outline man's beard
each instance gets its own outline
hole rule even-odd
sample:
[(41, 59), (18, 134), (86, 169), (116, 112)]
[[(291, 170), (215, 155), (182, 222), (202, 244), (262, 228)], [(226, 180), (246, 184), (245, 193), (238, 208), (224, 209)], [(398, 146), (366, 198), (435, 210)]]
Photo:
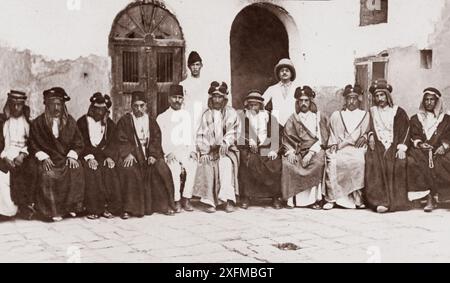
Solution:
[(135, 111), (137, 112), (134, 112), (134, 115), (138, 118), (142, 117), (144, 114), (144, 112), (139, 111)]
[(101, 120), (102, 120), (103, 117), (100, 115), (93, 115), (92, 118), (97, 122)]
[(358, 110), (358, 106), (356, 105), (349, 105), (348, 107), (347, 105), (347, 110), (352, 111), (356, 110), (357, 108)]
[(258, 109), (251, 109), (249, 110), (251, 114), (256, 115), (261, 111)]
[(433, 107), (430, 106), (426, 107), (428, 106), (424, 106), (424, 109), (428, 112), (434, 113), (436, 106), (431, 106)]
[(11, 117), (16, 118), (21, 118), (19, 117), (23, 116), (23, 111), (12, 111), (10, 112), (11, 116)]
[(388, 102), (386, 101), (379, 101), (376, 103), (378, 107), (385, 108), (387, 105), (388, 107)]
[(174, 103), (170, 106), (175, 110), (180, 110), (181, 109), (181, 105), (183, 104), (179, 103)]
[(56, 118), (60, 118), (61, 116), (61, 112), (57, 112), (59, 113), (50, 113), (50, 117), (56, 119)]
[(300, 111), (304, 113), (307, 113), (309, 111), (309, 107), (304, 105), (303, 104), (300, 108)]

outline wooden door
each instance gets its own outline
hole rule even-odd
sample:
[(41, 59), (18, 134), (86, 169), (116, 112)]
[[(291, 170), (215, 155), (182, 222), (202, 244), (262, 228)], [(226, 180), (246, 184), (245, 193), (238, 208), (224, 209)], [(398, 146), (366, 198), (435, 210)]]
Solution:
[(169, 89), (172, 84), (178, 84), (182, 79), (182, 48), (178, 47), (155, 47), (150, 54), (150, 58), (148, 67), (150, 75), (152, 73), (151, 80), (152, 88), (155, 93), (151, 96), (154, 101), (152, 101), (152, 106), (154, 107), (151, 111), (157, 115), (165, 111), (169, 107), (168, 102), (168, 95)]
[(146, 93), (148, 104), (148, 113), (154, 117), (168, 108), (167, 96), (170, 85), (180, 83), (184, 68), (184, 42), (180, 27), (175, 17), (165, 8), (163, 4), (156, 1), (149, 3), (145, 1), (137, 1), (128, 5), (126, 9), (119, 13), (114, 22), (110, 35), (110, 53), (112, 60), (112, 80), (113, 86), (112, 90), (114, 119), (116, 120), (130, 110), (131, 95), (132, 91), (142, 91)]

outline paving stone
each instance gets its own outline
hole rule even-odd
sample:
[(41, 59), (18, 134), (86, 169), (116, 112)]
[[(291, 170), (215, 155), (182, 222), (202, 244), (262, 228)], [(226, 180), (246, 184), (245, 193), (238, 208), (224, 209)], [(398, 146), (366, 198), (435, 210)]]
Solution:
[[(85, 219), (67, 219), (59, 223), (47, 223), (18, 220), (0, 223), (0, 262), (69, 262), (77, 255), (72, 252), (78, 250), (81, 262), (226, 262), (231, 263), (254, 262), (437, 262), (450, 262), (450, 213), (442, 209), (427, 215), (420, 210), (380, 215), (368, 210), (351, 210), (335, 209), (331, 211), (316, 211), (308, 209), (283, 210), (277, 211), (269, 208), (251, 207), (248, 211), (240, 210), (231, 214), (220, 212), (211, 215), (200, 211), (179, 214), (173, 218), (157, 214), (139, 219), (135, 218), (124, 221), (118, 218), (109, 220), (89, 221)], [(293, 243), (301, 248), (295, 251), (283, 251), (273, 245), (283, 243)]]

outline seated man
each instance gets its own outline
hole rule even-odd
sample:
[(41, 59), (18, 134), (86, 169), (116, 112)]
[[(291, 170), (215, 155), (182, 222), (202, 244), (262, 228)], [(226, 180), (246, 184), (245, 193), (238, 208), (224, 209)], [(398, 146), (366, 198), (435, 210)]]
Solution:
[(301, 88), (297, 88), (295, 92), (296, 106), (296, 112), (291, 115), (284, 128), (283, 139), (283, 145), (286, 151), (282, 160), (282, 176), (281, 181), (283, 199), (287, 200), (287, 208), (302, 207), (310, 207), (314, 209), (321, 209), (320, 202), (322, 199), (322, 183), (325, 164), (325, 155), (324, 148), (328, 141), (327, 123), (326, 118), (319, 113), (314, 102), (315, 93), (308, 85)]
[(431, 212), (435, 206), (435, 199), (446, 201), (450, 199), (450, 154), (449, 150), (450, 146), (450, 116), (444, 113), (443, 108), (443, 104), (440, 91), (435, 88), (428, 88), (424, 90), (422, 102), (419, 109), (419, 113), (413, 116), (410, 121), (410, 133), (413, 146), (410, 147), (407, 165), (409, 199), (412, 200), (426, 198), (427, 203), (424, 209), (427, 212)]
[[(187, 211), (194, 211), (190, 203), (197, 164), (197, 156), (191, 130), (191, 121), (189, 112), (182, 108), (184, 97), (183, 87), (179, 85), (171, 85), (169, 92), (169, 101), (170, 107), (163, 113), (157, 117), (157, 121), (162, 130), (162, 148), (164, 152), (166, 162), (170, 168), (175, 188), (174, 196), (175, 204), (175, 212), (181, 212), (181, 206)], [(181, 176), (185, 173), (185, 178), (184, 189), (182, 186), (182, 181)], [(181, 198), (183, 195), (183, 202), (181, 205)]]
[(244, 102), (245, 109), (242, 113), (241, 122), (242, 127), (240, 140), (238, 146), (240, 154), (239, 179), (240, 199), (240, 208), (248, 209), (250, 198), (272, 198), (274, 209), (281, 209), (280, 196), (281, 198), (281, 159), (278, 154), (280, 141), (279, 134), (280, 127), (277, 121), (274, 117), (264, 110), (264, 99), (261, 92), (255, 90), (249, 92)]
[(0, 118), (0, 197), (0, 215), (10, 217), (15, 216), (18, 210), (21, 216), (26, 219), (30, 219), (34, 212), (34, 202), (35, 184), (36, 178), (35, 173), (36, 165), (33, 158), (29, 157), (28, 147), (29, 131), (30, 127), (29, 122), (30, 109), (25, 104), (26, 98), (26, 94), (19, 91), (11, 90), (8, 96), (4, 109), (4, 113)]
[(360, 102), (363, 92), (361, 87), (348, 85), (344, 88), (345, 105), (343, 111), (337, 111), (333, 113), (330, 119), (330, 137), (328, 143), (329, 150), (326, 151), (327, 164), (326, 169), (326, 194), (325, 198), (327, 202), (323, 208), (327, 210), (332, 209), (336, 204), (345, 208), (364, 208), (362, 193), (364, 186), (365, 155), (367, 148), (367, 136), (369, 129), (370, 116), (368, 112), (360, 109)]
[(120, 181), (122, 189), (122, 196), (123, 210), (122, 219), (128, 219), (132, 216), (141, 217), (145, 215), (150, 215), (155, 211), (164, 213), (170, 215), (174, 215), (173, 186), (170, 170), (164, 160), (164, 155), (161, 146), (161, 131), (155, 119), (149, 116), (146, 112), (147, 106), (146, 97), (143, 92), (137, 91), (132, 93), (131, 106), (132, 112), (124, 115), (119, 121), (116, 128), (116, 138), (118, 153), (118, 168)]
[(117, 152), (114, 145), (114, 140), (115, 124), (109, 117), (109, 109), (112, 105), (110, 97), (97, 92), (90, 99), (91, 104), (87, 114), (83, 116), (78, 120), (77, 124), (84, 140), (85, 147), (81, 155), (85, 176), (85, 206), (88, 214), (87, 218), (93, 220), (97, 219), (101, 216), (107, 218), (113, 218), (113, 215), (120, 215), (121, 211), (121, 194), (119, 177), (115, 167), (115, 159), (117, 159)]
[(407, 164), (406, 156), (408, 148), (409, 126), (409, 119), (405, 111), (400, 107), (393, 103), (392, 94), (393, 88), (386, 80), (380, 79), (373, 82), (369, 90), (373, 98), (373, 105), (370, 110), (371, 116), (369, 139), (368, 143), (369, 147), (366, 154), (365, 171), (365, 196), (366, 204), (379, 213), (391, 212), (409, 209), (410, 205), (407, 198)]
[(238, 192), (238, 179), (239, 153), (236, 146), (236, 143), (240, 133), (240, 122), (236, 111), (231, 107), (227, 105), (228, 86), (223, 82), (220, 84), (216, 81), (212, 82), (208, 92), (210, 97), (208, 104), (208, 108), (203, 114), (197, 134), (196, 144), (200, 155), (200, 162), (197, 168), (193, 194), (201, 198), (201, 202), (208, 206), (205, 211), (213, 214), (216, 210), (216, 206), (224, 204), (226, 213), (233, 212)]
[(44, 96), (45, 112), (34, 120), (31, 124), (30, 137), (30, 146), (35, 156), (41, 163), (38, 167), (39, 180), (38, 184), (36, 205), (38, 211), (47, 219), (55, 221), (61, 221), (66, 214), (74, 217), (83, 210), (84, 190), (85, 182), (83, 169), (78, 159), (84, 147), (83, 139), (81, 134), (73, 117), (68, 114), (65, 103), (71, 99), (61, 87), (56, 87), (43, 92)]

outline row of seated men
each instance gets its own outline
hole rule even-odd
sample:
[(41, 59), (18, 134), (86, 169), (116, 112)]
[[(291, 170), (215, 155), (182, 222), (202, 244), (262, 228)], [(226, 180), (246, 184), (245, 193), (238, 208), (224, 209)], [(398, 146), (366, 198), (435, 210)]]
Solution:
[(0, 215), (11, 217), (19, 213), (28, 218), (35, 213), (44, 220), (59, 221), (68, 216), (75, 217), (81, 213), (87, 213), (88, 219), (111, 218), (116, 215), (126, 219), (160, 212), (170, 215), (184, 210), (194, 211), (190, 200), (193, 196), (199, 198), (205, 212), (214, 213), (219, 206), (227, 212), (233, 212), (237, 203), (243, 208), (248, 208), (251, 199), (272, 198), (274, 208), (310, 207), (316, 209), (331, 209), (336, 206), (347, 208), (371, 208), (380, 213), (410, 209), (412, 200), (423, 199), (427, 201), (424, 211), (432, 211), (438, 200), (446, 201), (450, 186), (450, 154), (450, 117), (443, 112), (441, 93), (435, 88), (425, 88), (419, 112), (410, 119), (402, 108), (394, 104), (392, 97), (393, 88), (384, 80), (374, 81), (370, 89), (374, 105), (368, 112), (360, 109), (362, 90), (359, 86), (346, 86), (343, 92), (345, 100), (344, 108), (333, 113), (329, 119), (318, 110), (314, 101), (315, 93), (308, 85), (295, 89), (295, 110), (283, 125), (278, 122), (276, 109), (271, 112), (264, 110), (264, 97), (260, 91), (250, 91), (245, 99), (243, 111), (237, 111), (228, 105), (228, 86), (224, 83), (212, 82), (208, 91), (208, 104), (197, 121), (185, 107), (183, 86), (173, 85), (169, 93), (170, 108), (155, 119), (146, 114), (146, 96), (141, 92), (132, 93), (131, 112), (126, 114), (116, 124), (108, 117), (112, 103), (109, 96), (96, 93), (90, 98), (91, 104), (87, 113), (77, 121), (68, 113), (65, 103), (71, 100), (63, 88), (57, 87), (44, 91), (45, 112), (32, 121), (29, 120), (29, 109), (26, 105), (26, 94), (19, 91), (10, 91), (0, 125)]

